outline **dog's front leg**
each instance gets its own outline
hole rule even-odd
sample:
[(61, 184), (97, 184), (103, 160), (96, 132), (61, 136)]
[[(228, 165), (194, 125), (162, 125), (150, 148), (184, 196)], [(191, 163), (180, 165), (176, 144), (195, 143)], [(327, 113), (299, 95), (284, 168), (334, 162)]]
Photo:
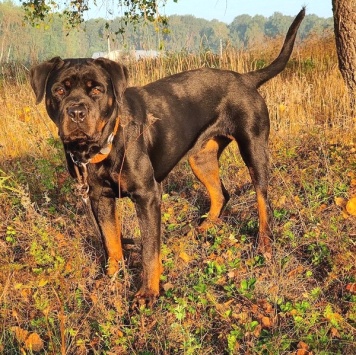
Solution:
[(142, 258), (143, 274), (142, 285), (139, 291), (137, 292), (136, 297), (139, 302), (144, 301), (151, 305), (159, 294), (159, 283), (161, 274), (163, 270), (162, 266), (160, 249), (161, 229), (161, 188), (160, 184), (154, 181), (153, 185), (142, 190), (143, 193), (135, 194), (134, 201), (136, 209), (141, 232), (142, 244)]
[(121, 231), (119, 221), (117, 214), (117, 210), (115, 201), (115, 197), (111, 196), (111, 194), (106, 194), (104, 189), (97, 194), (95, 190), (89, 195), (93, 213), (99, 227), (105, 247), (107, 258), (107, 274), (110, 276), (114, 275), (119, 269), (119, 263), (123, 260), (123, 256), (121, 240)]

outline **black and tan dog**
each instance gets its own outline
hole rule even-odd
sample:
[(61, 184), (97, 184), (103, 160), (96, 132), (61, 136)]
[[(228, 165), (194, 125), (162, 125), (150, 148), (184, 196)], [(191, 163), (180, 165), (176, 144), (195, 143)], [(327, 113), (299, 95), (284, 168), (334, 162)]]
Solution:
[(219, 157), (226, 146), (233, 140), (237, 141), (241, 155), (248, 168), (256, 190), (259, 219), (259, 250), (267, 254), (271, 253), (269, 210), (267, 199), (269, 118), (266, 104), (256, 89), (283, 70), (291, 54), (297, 31), (306, 12), (302, 9), (290, 27), (280, 54), (268, 67), (241, 75), (232, 71), (203, 68), (184, 72), (167, 77), (142, 87), (127, 87), (128, 72), (123, 65), (106, 59), (62, 59), (58, 57), (34, 67), (31, 71), (31, 84), (39, 104), (45, 95), (45, 102), (48, 113), (57, 126), (66, 153), (68, 168), (72, 176), (79, 179), (87, 187), (91, 207), (104, 241), (108, 258), (108, 275), (114, 275), (123, 256), (120, 233), (115, 205), (115, 198), (129, 196), (135, 204), (141, 232), (142, 243), (143, 283), (136, 297), (150, 302), (159, 295), (159, 282), (162, 271), (160, 252), (161, 224), (161, 182), (178, 162), (187, 154), (193, 173), (206, 187), (211, 199), (211, 204), (207, 220), (200, 226), (201, 230), (218, 218), (228, 199), (228, 194), (219, 177)]

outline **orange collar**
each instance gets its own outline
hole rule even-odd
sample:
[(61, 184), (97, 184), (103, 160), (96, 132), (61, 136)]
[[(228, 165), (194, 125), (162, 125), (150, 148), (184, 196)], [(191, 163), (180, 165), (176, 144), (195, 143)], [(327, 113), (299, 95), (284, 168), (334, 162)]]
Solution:
[(119, 118), (117, 118), (115, 126), (113, 131), (109, 136), (107, 140), (107, 144), (101, 149), (99, 153), (98, 153), (89, 160), (89, 163), (91, 163), (95, 164), (100, 162), (107, 158), (107, 157), (110, 153), (112, 148), (112, 143), (115, 136), (118, 130), (119, 124)]

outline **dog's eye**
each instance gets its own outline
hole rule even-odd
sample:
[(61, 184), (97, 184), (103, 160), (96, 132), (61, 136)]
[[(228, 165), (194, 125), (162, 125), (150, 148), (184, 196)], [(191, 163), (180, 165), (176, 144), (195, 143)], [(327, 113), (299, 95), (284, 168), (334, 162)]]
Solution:
[(55, 89), (55, 93), (59, 96), (63, 96), (65, 93), (65, 89), (63, 87), (59, 87)]

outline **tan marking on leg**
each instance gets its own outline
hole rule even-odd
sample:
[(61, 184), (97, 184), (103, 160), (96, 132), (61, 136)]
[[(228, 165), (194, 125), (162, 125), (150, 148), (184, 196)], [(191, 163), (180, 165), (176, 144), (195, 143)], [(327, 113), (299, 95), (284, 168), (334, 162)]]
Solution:
[[(219, 218), (221, 211), (225, 204), (226, 200), (223, 194), (219, 173), (219, 167), (218, 163), (219, 153), (219, 143), (214, 139), (210, 139), (202, 150), (195, 155), (189, 158), (189, 163), (195, 175), (206, 188), (208, 192), (211, 202), (207, 220), (206, 220), (200, 225), (199, 230), (207, 230), (212, 224), (212, 222)], [(213, 155), (215, 160), (212, 160), (210, 165), (199, 164), (199, 159), (204, 159), (204, 155)]]
[(119, 262), (123, 260), (123, 254), (121, 240), (120, 230), (119, 223), (117, 219), (114, 221), (110, 221), (101, 224), (101, 226), (104, 237), (105, 244), (108, 255), (108, 259), (107, 274), (110, 276), (114, 275), (119, 269)]
[(160, 278), (162, 274), (163, 270), (163, 268), (161, 260), (161, 255), (158, 255), (155, 260), (154, 265), (150, 271), (150, 274), (148, 280), (148, 286), (147, 284), (148, 289), (152, 291), (154, 295), (158, 296), (159, 294), (159, 288)]
[(271, 235), (269, 223), (268, 207), (267, 202), (264, 197), (262, 193), (257, 189), (257, 200), (259, 219), (259, 236), (258, 247), (263, 254), (268, 258), (270, 258), (272, 253), (271, 240)]
[(160, 254), (155, 256), (155, 257), (147, 268), (146, 272), (143, 276), (143, 283), (140, 289), (136, 294), (136, 298), (141, 298), (147, 300), (152, 303), (155, 298), (159, 296), (159, 290), (160, 278), (163, 272), (163, 268)]

